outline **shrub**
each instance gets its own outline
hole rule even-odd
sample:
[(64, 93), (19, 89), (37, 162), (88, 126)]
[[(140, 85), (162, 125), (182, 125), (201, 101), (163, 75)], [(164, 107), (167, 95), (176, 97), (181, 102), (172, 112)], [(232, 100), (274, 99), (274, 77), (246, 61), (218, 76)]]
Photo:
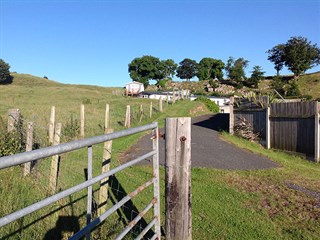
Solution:
[(205, 97), (201, 96), (197, 98), (196, 101), (200, 101), (204, 103), (208, 109), (209, 110), (214, 113), (218, 113), (219, 111), (220, 110), (218, 105), (214, 102), (213, 102), (209, 99)]
[(66, 142), (73, 140), (79, 135), (80, 129), (80, 121), (76, 119), (73, 118), (73, 115), (71, 115), (69, 120), (66, 123), (62, 130), (62, 134), (64, 138), (63, 141)]
[(7, 128), (6, 123), (0, 116), (0, 157), (2, 156), (6, 156), (15, 154), (24, 151), (25, 147), (25, 140), (24, 142), (25, 136), (25, 132), (23, 131), (23, 127), (22, 120), (19, 121), (16, 125), (16, 130), (9, 132), (7, 132)]

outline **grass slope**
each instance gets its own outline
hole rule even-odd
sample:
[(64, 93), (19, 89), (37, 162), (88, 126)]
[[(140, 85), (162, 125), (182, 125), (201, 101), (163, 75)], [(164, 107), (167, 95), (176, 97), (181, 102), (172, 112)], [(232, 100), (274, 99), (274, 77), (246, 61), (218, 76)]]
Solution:
[[(265, 150), (261, 146), (223, 133), (223, 138), (242, 148), (268, 157), (283, 166), (277, 169), (248, 171), (234, 171), (199, 168), (192, 168), (192, 189), (193, 239), (320, 239), (320, 215), (319, 200), (310, 193), (319, 193), (320, 177), (320, 169), (319, 165), (291, 155), (271, 150)], [(26, 118), (40, 120), (44, 123), (48, 122), (51, 104), (57, 106), (58, 117), (62, 122), (67, 120), (71, 113), (77, 114), (82, 101), (87, 102), (86, 109), (92, 116), (86, 116), (91, 122), (86, 125), (92, 128), (92, 133), (102, 133), (99, 124), (103, 123), (105, 103), (110, 103), (112, 115), (112, 127), (117, 130), (124, 128), (117, 123), (123, 120), (125, 106), (129, 103), (137, 107), (141, 104), (148, 109), (149, 102), (144, 99), (135, 99), (112, 95), (112, 90), (107, 88), (66, 85), (49, 82), (43, 86), (35, 84), (31, 87), (21, 86), (17, 80), (13, 85), (0, 86), (0, 115), (5, 116), (8, 108), (19, 107)], [(85, 226), (86, 192), (82, 191), (47, 208), (0, 229), (0, 239), (49, 239), (52, 233), (64, 240), (80, 226)], [(43, 198), (48, 195), (47, 190), (50, 159), (41, 161), (30, 176), (21, 180), (21, 167), (0, 171), (0, 196), (2, 200), (0, 207), (0, 216)], [(122, 223), (128, 221), (124, 214), (130, 210), (129, 214), (134, 215), (136, 210), (142, 210), (152, 198), (152, 188), (148, 188), (142, 195), (135, 197), (130, 208), (119, 209), (120, 215), (114, 213), (101, 228), (95, 230), (93, 239), (114, 239), (123, 227)], [(86, 149), (62, 155), (58, 189), (62, 190), (84, 180), (83, 170), (86, 166)], [(119, 173), (111, 182), (112, 197), (116, 193), (128, 193), (152, 176), (151, 166), (136, 166)], [(188, 116), (203, 113), (203, 108), (196, 103), (185, 101), (166, 107), (164, 114), (156, 113), (151, 120), (146, 116), (142, 122), (158, 121), (163, 125), (163, 119), (168, 116)], [(135, 142), (142, 135), (136, 135), (113, 142), (112, 166), (118, 165), (117, 156)], [(94, 150), (94, 175), (99, 174), (100, 170), (103, 146), (95, 146)], [(161, 167), (161, 220), (164, 227), (164, 169)], [(126, 239), (133, 239), (139, 229), (135, 229)], [(33, 98), (26, 94), (33, 88)], [(146, 214), (145, 219), (150, 222), (151, 214)], [(65, 224), (61, 225), (59, 219), (64, 219)], [(28, 80), (29, 76), (17, 76)], [(292, 186), (299, 186), (299, 190), (293, 189)], [(40, 77), (34, 81), (43, 81)], [(134, 125), (140, 124), (135, 120)], [(138, 209), (132, 211), (133, 206)], [(305, 193), (300, 190), (307, 189)], [(97, 199), (97, 191), (94, 198)], [(94, 185), (95, 190), (99, 187)]]

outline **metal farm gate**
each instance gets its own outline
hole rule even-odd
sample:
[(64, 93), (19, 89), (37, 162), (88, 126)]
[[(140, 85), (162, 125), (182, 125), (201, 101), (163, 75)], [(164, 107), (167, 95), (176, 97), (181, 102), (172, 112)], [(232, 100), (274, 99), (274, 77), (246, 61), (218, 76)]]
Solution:
[[(150, 229), (154, 228), (154, 234), (151, 239), (161, 239), (160, 224), (160, 211), (159, 172), (159, 159), (158, 126), (157, 122), (147, 125), (89, 138), (66, 143), (41, 149), (0, 158), (0, 170), (6, 168), (12, 167), (17, 165), (31, 162), (37, 160), (42, 160), (48, 157), (72, 151), (83, 148), (87, 148), (88, 152), (88, 166), (87, 180), (81, 183), (42, 200), (10, 214), (0, 218), (0, 228), (27, 215), (58, 201), (59, 200), (87, 188), (87, 225), (74, 234), (70, 239), (79, 239), (85, 237), (90, 240), (90, 232), (95, 228), (113, 213), (147, 187), (153, 184), (153, 197), (149, 204), (133, 219), (117, 237), (116, 239), (122, 239), (149, 210), (153, 207), (153, 216), (152, 220), (139, 234), (135, 239), (141, 239)], [(148, 158), (152, 158), (153, 166), (153, 173), (150, 179), (116, 203), (96, 218), (92, 220), (92, 198), (93, 192), (92, 185), (101, 181), (127, 168), (139, 163)], [(92, 146), (108, 141), (148, 130), (152, 130), (153, 134), (152, 143), (153, 141), (153, 148), (150, 152), (99, 175), (92, 178)], [(5, 199), (0, 200), (5, 202)]]

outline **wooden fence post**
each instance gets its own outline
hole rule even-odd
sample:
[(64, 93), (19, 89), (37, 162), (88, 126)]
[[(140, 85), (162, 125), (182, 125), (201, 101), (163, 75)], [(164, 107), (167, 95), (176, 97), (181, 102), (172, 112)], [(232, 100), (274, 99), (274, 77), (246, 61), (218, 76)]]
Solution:
[(160, 97), (159, 102), (159, 111), (162, 112), (163, 112), (163, 103), (162, 105), (163, 101), (162, 103), (162, 97)]
[(142, 120), (143, 116), (143, 108), (142, 104), (140, 104), (139, 115), (139, 124)]
[(172, 103), (174, 104), (176, 101), (176, 96), (174, 95), (176, 95), (174, 90), (173, 92), (173, 96)]
[(150, 102), (150, 118), (152, 118), (152, 113), (153, 109), (152, 102)]
[(55, 118), (55, 106), (52, 106), (51, 109), (50, 119), (49, 126), (49, 144), (52, 145), (54, 141), (54, 134)]
[(234, 97), (232, 97), (234, 96), (230, 97), (230, 102), (229, 107), (230, 105), (229, 121), (229, 134), (233, 135), (234, 131)]
[(269, 149), (270, 149), (271, 145), (271, 138), (270, 140), (271, 135), (270, 120), (270, 107), (267, 107), (266, 110), (266, 148)]
[(8, 120), (7, 131), (10, 132), (16, 130), (17, 123), (18, 124), (19, 124), (20, 118), (20, 110), (18, 109), (10, 109), (8, 112)]
[[(54, 194), (56, 191), (58, 179), (58, 174), (59, 168), (58, 170), (59, 162), (59, 155), (54, 155), (53, 157), (52, 155), (51, 169), (49, 183), (49, 187), (51, 194)], [(57, 123), (55, 129), (54, 143), (52, 144), (56, 145), (60, 144), (61, 129), (62, 127), (61, 123)]]
[[(33, 124), (32, 122), (28, 122), (27, 124), (26, 139), (26, 151), (32, 151), (33, 141)], [(24, 171), (23, 175), (25, 176), (31, 173), (31, 162), (28, 162), (24, 164)]]
[(320, 106), (319, 102), (316, 101), (315, 104), (315, 162), (319, 163), (318, 162), (320, 161), (320, 118), (319, 114), (320, 116), (319, 110), (320, 112)]
[(85, 124), (85, 108), (84, 104), (81, 104), (80, 109), (80, 137), (83, 138), (84, 138), (85, 134), (84, 132)]
[[(107, 204), (108, 194), (108, 189), (109, 183), (108, 185), (109, 178), (104, 178), (106, 179), (101, 180), (99, 195), (99, 202), (98, 207), (99, 205), (98, 214), (99, 216), (103, 214), (107, 209), (106, 202)], [(113, 140), (104, 142), (104, 148), (102, 166), (102, 173), (105, 173), (109, 171), (110, 169), (111, 154), (112, 148), (112, 141)], [(113, 129), (106, 129), (104, 134), (108, 134), (113, 132)]]
[(166, 197), (165, 201), (166, 231), (166, 239), (169, 240), (182, 239), (187, 240), (191, 240), (192, 236), (191, 232), (192, 228), (191, 205), (191, 118), (166, 118), (166, 142), (165, 179)]
[(131, 116), (130, 109), (130, 105), (127, 105), (126, 111), (125, 122), (125, 127), (130, 128), (131, 124)]
[(106, 104), (105, 115), (105, 132), (109, 127), (110, 129), (110, 113), (109, 104)]

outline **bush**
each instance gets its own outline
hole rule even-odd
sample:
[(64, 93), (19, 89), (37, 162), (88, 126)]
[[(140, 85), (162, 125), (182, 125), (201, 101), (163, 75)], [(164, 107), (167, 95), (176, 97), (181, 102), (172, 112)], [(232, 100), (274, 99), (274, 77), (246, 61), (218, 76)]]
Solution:
[(5, 121), (0, 117), (0, 157), (3, 156), (13, 155), (14, 154), (19, 153), (25, 150), (25, 143), (24, 138), (25, 140), (25, 134), (23, 130), (22, 124), (22, 120), (19, 121), (16, 125), (16, 130), (9, 132), (7, 132), (7, 126)]
[(1, 59), (0, 60), (0, 84), (1, 82), (3, 83), (7, 82), (10, 78), (10, 73), (9, 68), (10, 70), (10, 65)]
[(62, 130), (62, 134), (64, 138), (63, 141), (66, 142), (73, 140), (79, 135), (80, 129), (80, 121), (76, 119), (73, 118), (73, 115), (71, 115), (69, 121), (68, 120)]
[(197, 98), (196, 101), (200, 101), (204, 103), (208, 109), (209, 110), (214, 113), (218, 113), (219, 111), (220, 110), (218, 105), (214, 102), (213, 102), (209, 99), (205, 97), (201, 96)]

